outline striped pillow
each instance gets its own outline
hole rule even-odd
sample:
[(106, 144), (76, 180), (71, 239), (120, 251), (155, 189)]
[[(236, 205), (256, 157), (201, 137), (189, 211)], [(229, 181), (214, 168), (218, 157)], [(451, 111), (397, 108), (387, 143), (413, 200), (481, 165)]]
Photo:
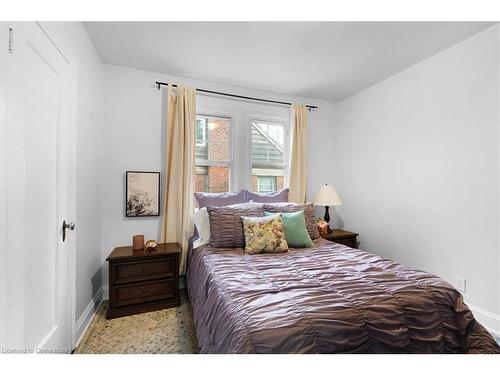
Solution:
[(262, 217), (264, 214), (264, 210), (262, 206), (258, 207), (248, 208), (229, 207), (207, 207), (210, 223), (210, 246), (224, 248), (242, 248), (245, 246), (245, 242), (241, 217)]
[(314, 207), (312, 203), (301, 204), (287, 203), (278, 203), (274, 204), (264, 204), (264, 210), (269, 212), (273, 212), (277, 213), (282, 212), (297, 212), (303, 210), (305, 215), (306, 225), (307, 230), (311, 239), (314, 240), (320, 237), (318, 229), (316, 223), (314, 211)]

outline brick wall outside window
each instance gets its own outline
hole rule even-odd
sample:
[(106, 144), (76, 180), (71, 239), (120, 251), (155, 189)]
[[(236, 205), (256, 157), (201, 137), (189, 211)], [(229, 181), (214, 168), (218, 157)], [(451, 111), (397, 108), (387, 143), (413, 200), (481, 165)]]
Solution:
[(194, 179), (195, 192), (207, 192), (208, 190), (208, 174), (195, 174)]
[(229, 192), (229, 168), (227, 167), (212, 166), (208, 168), (208, 192)]
[[(194, 184), (196, 192), (225, 192), (229, 191), (229, 168), (226, 166), (216, 166), (211, 165), (207, 166), (198, 166), (195, 170)], [(221, 119), (209, 119), (207, 132), (208, 146), (208, 157), (209, 161), (229, 161), (229, 121)]]
[(227, 161), (230, 159), (229, 154), (229, 128), (227, 120), (209, 120), (208, 125), (209, 156), (209, 159), (215, 161)]

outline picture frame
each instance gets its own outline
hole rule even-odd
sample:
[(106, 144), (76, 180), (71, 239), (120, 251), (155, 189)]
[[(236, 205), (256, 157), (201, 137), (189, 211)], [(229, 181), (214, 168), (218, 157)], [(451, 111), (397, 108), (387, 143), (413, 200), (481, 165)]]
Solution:
[(125, 192), (125, 217), (149, 217), (160, 216), (160, 172), (142, 171), (126, 171), (125, 176), (126, 187)]

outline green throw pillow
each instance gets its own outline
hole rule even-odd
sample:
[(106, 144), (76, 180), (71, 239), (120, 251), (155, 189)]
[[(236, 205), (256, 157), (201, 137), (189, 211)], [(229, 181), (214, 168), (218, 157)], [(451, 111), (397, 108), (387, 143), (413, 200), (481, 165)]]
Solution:
[[(287, 213), (281, 213), (285, 237), (289, 247), (298, 248), (308, 247), (312, 247), (313, 243), (308, 233), (306, 226), (304, 211), (302, 210), (297, 212)], [(270, 212), (265, 212), (265, 216), (269, 216), (276, 215), (276, 213)]]

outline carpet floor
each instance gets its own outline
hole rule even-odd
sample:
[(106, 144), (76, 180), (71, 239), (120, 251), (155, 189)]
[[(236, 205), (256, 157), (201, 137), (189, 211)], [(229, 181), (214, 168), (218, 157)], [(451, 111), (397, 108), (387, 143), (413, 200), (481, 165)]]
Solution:
[(89, 327), (75, 350), (75, 354), (109, 354), (114, 353), (135, 354), (197, 353), (198, 349), (192, 317), (191, 305), (184, 291), (181, 295), (181, 305), (177, 307), (168, 309), (107, 320), (106, 316), (108, 301), (103, 302), (99, 308)]

